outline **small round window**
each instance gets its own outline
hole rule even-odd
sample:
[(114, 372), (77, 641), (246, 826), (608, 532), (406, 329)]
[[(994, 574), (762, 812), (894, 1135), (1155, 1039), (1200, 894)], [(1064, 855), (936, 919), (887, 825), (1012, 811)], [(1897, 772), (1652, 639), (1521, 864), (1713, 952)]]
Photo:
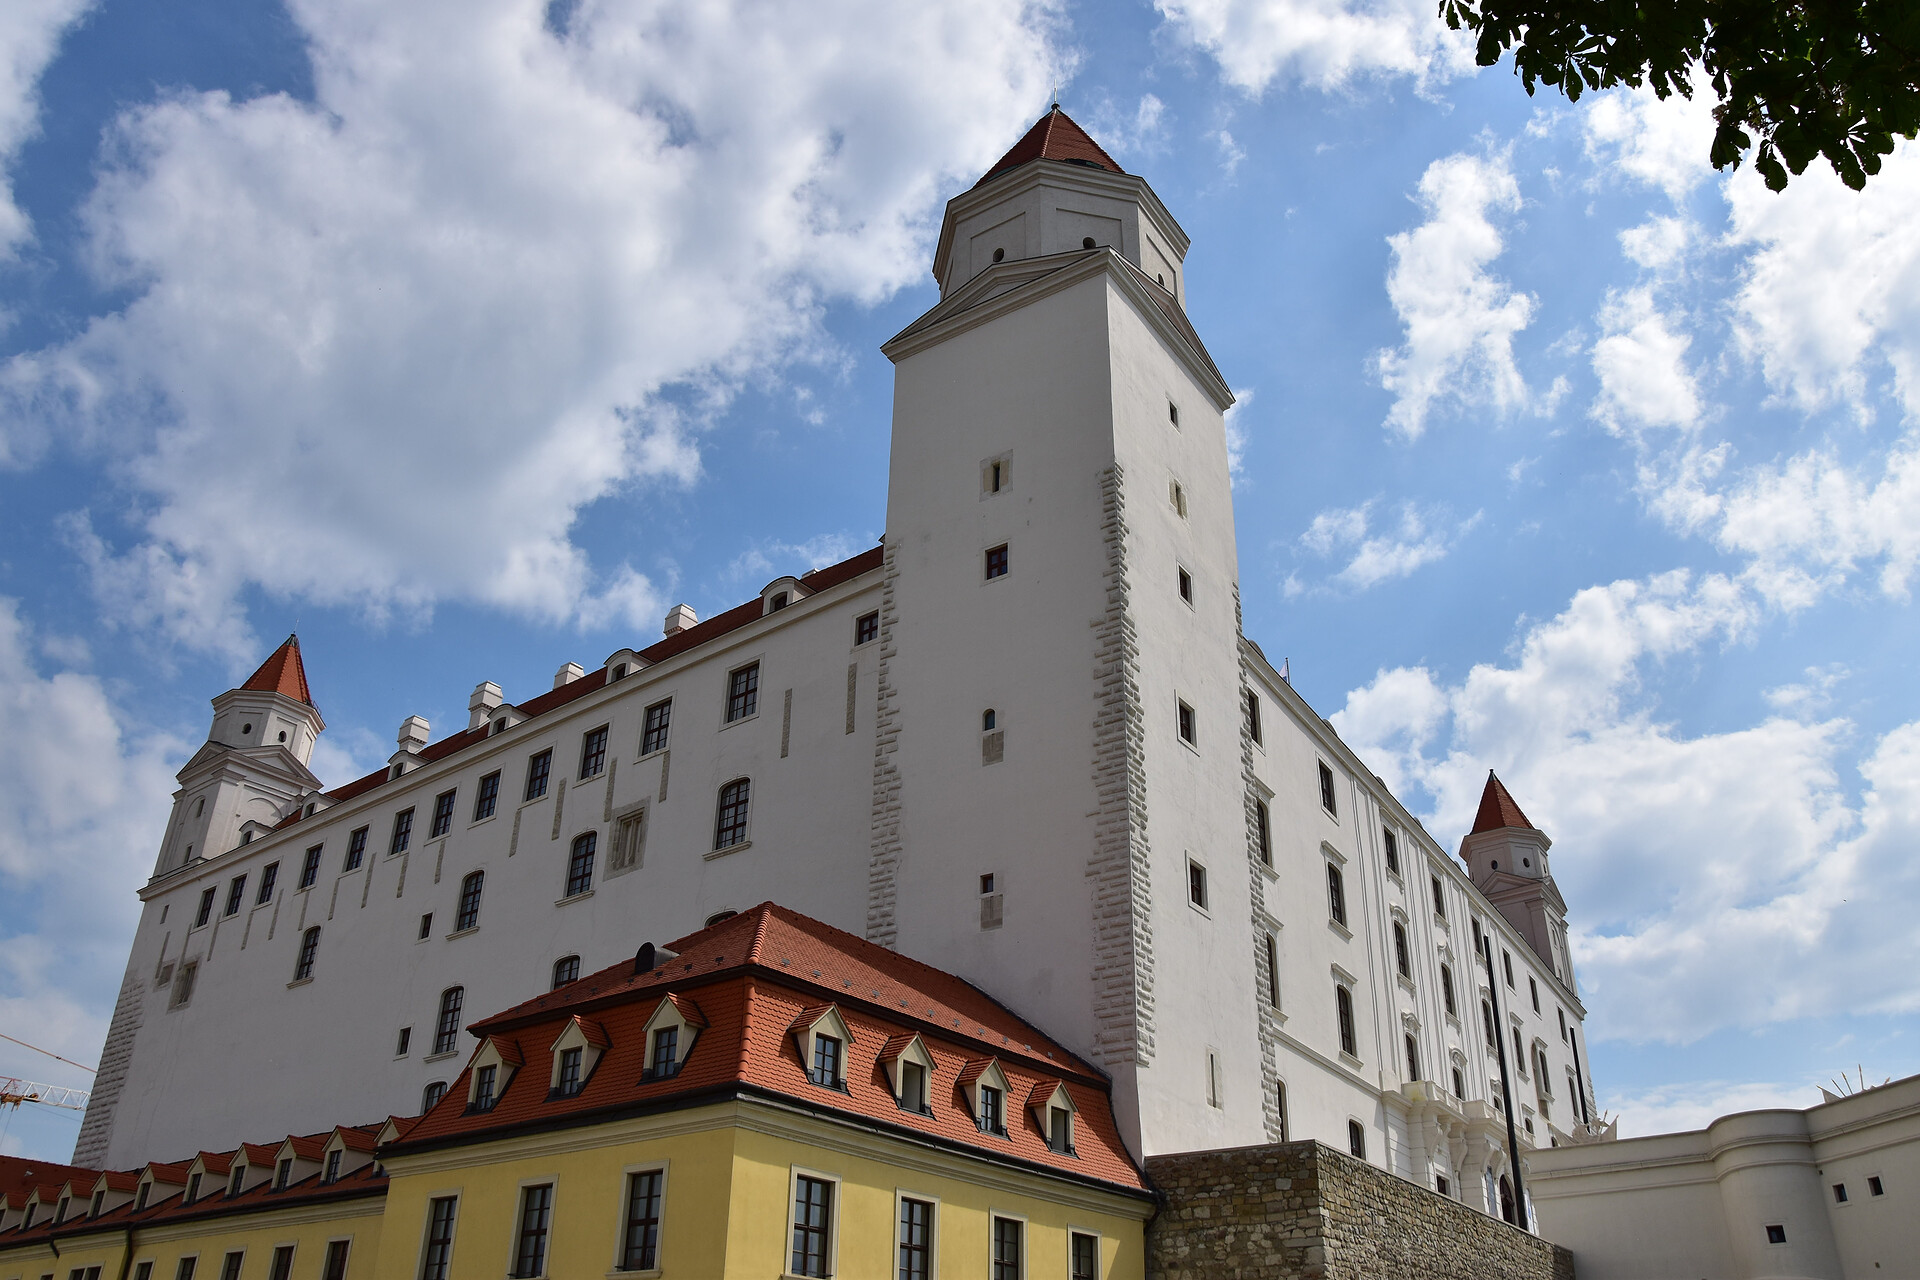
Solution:
[(243, 737), (251, 734), (253, 727), (251, 723), (244, 723), (241, 732)]
[(1096, 243), (1093, 237), (1083, 237), (1083, 249), (1090, 250), (1096, 248)]
[(278, 735), (278, 741), (281, 743), (286, 743), (288, 735), (285, 731), (280, 731)]
[(1005, 256), (1005, 252), (1004, 248), (997, 248), (993, 251), (992, 260), (996, 263), (1003, 261)]

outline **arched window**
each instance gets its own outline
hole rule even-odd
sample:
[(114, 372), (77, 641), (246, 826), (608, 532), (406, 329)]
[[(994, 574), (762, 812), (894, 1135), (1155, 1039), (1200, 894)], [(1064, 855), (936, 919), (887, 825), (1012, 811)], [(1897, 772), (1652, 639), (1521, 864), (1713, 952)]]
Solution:
[(1498, 1181), (1498, 1195), (1502, 1219), (1512, 1225), (1519, 1225), (1516, 1210), (1512, 1188), (1509, 1178), (1503, 1174)]
[(551, 987), (555, 989), (578, 980), (580, 969), (580, 958), (575, 954), (558, 959), (553, 966)]
[(456, 986), (445, 990), (442, 995), (437, 1016), (433, 1051), (435, 1054), (451, 1052), (457, 1048), (464, 995), (464, 987)]
[(321, 930), (318, 926), (307, 929), (303, 935), (294, 976), (294, 981), (303, 981), (311, 978), (320, 938)]
[(703, 927), (710, 927), (737, 915), (737, 911), (729, 910), (723, 910), (706, 918)]
[(477, 927), (484, 884), (484, 871), (476, 870), (463, 878), (455, 923), (455, 932)]
[(1344, 984), (1336, 984), (1336, 1007), (1341, 1051), (1347, 1055), (1357, 1057), (1357, 1039), (1351, 991)]
[(714, 849), (718, 850), (745, 843), (748, 837), (748, 825), (750, 801), (750, 779), (740, 778), (726, 784), (720, 788), (717, 801)]
[(1410, 953), (1406, 928), (1402, 923), (1396, 920), (1392, 925), (1395, 954), (1395, 961), (1398, 974), (1403, 978), (1411, 979)]
[(423, 1091), (421, 1105), (422, 1114), (432, 1109), (446, 1093), (447, 1083), (443, 1081), (436, 1081), (428, 1084)]
[(586, 893), (592, 888), (594, 865), (597, 847), (597, 831), (588, 831), (580, 835), (573, 841), (569, 859), (565, 892), (565, 896), (570, 897)]

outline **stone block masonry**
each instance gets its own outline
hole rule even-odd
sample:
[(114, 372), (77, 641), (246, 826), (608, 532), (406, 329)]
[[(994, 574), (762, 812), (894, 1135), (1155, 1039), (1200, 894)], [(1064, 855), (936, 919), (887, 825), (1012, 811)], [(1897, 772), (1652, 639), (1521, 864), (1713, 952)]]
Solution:
[(1279, 1144), (1148, 1157), (1145, 1169), (1164, 1202), (1146, 1232), (1148, 1280), (1575, 1280), (1572, 1253), (1313, 1140)]

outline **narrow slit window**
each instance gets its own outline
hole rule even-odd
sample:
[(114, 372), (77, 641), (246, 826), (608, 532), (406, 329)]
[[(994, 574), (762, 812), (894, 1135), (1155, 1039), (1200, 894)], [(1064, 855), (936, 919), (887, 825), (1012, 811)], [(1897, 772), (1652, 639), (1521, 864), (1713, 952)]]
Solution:
[(1357, 1057), (1357, 1038), (1352, 995), (1350, 990), (1343, 984), (1336, 984), (1336, 1010), (1341, 1052), (1351, 1057)]

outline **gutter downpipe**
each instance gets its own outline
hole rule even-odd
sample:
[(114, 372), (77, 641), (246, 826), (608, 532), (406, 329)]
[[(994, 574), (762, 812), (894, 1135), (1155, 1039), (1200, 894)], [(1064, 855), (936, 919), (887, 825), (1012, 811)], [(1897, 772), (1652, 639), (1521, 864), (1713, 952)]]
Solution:
[(1520, 1162), (1507, 1055), (1505, 1050), (1506, 1029), (1500, 1015), (1498, 999), (1498, 982), (1492, 956), (1493, 931), (1487, 930), (1483, 932), (1483, 957), (1489, 982), (1489, 997), (1495, 1020), (1495, 1040), (1501, 1076), (1502, 1091), (1516, 1204), (1515, 1209), (1520, 1229), (1529, 1233), (1527, 1204)]

